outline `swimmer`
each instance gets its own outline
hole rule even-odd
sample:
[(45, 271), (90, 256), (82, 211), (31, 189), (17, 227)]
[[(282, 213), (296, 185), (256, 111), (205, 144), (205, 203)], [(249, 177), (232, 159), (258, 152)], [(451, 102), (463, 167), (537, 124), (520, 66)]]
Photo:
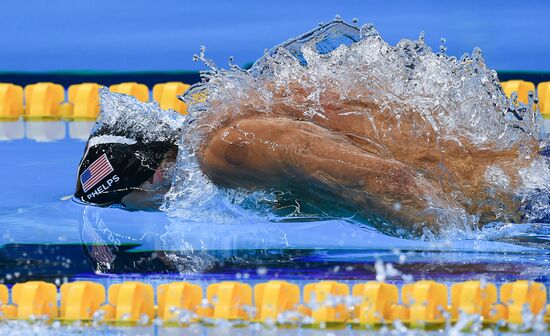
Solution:
[[(222, 100), (211, 102), (207, 112), (200, 115), (193, 121), (193, 136), (201, 139), (195, 153), (202, 172), (216, 184), (226, 188), (284, 190), (339, 208), (353, 209), (373, 223), (390, 223), (415, 230), (427, 227), (438, 229), (450, 222), (460, 222), (474, 215), (481, 224), (496, 220), (516, 222), (521, 219), (520, 202), (512, 192), (519, 183), (518, 169), (529, 165), (535, 155), (521, 161), (517, 160), (520, 148), (528, 148), (528, 153), (536, 153), (539, 144), (533, 137), (521, 136), (522, 142), (503, 147), (489, 142), (482, 147), (467, 137), (439, 138), (438, 130), (413, 103), (396, 96), (386, 100), (368, 99), (364, 97), (376, 97), (385, 89), (356, 85), (347, 89), (344, 97), (339, 83), (324, 82), (322, 92), (316, 92), (316, 87), (303, 84), (311, 79), (305, 74), (302, 78), (288, 81), (284, 88), (266, 79), (261, 87), (270, 94), (268, 105), (260, 90), (247, 92), (246, 99), (232, 104)], [(79, 169), (76, 197), (84, 202), (105, 205), (120, 204), (129, 208), (155, 208), (169, 187), (166, 176), (176, 157), (176, 136), (165, 142), (144, 142), (127, 136), (122, 131), (114, 135), (126, 139), (122, 142), (103, 142), (95, 140), (101, 132), (92, 133)], [(299, 47), (312, 38), (325, 38), (326, 45), (317, 44), (317, 53), (331, 53), (341, 44), (351, 45), (359, 40), (357, 29), (339, 22), (333, 22), (282, 46), (303, 64), (308, 62)], [(492, 186), (487, 183), (486, 175), (489, 167), (496, 167), (509, 181), (509, 186), (487, 192)], [(317, 94), (319, 106), (308, 106), (308, 98)], [(319, 109), (322, 113), (309, 113), (311, 109)], [(388, 111), (400, 111), (399, 116)], [(109, 129), (105, 134), (113, 135)]]

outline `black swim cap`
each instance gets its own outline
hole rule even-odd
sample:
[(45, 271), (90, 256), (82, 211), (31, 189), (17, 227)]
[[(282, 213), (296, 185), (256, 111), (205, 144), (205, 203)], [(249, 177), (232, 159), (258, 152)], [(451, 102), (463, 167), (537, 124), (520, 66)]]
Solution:
[(170, 151), (176, 149), (175, 144), (164, 142), (151, 142), (146, 144), (138, 142), (131, 144), (114, 142), (97, 144), (88, 147), (79, 166), (75, 197), (85, 202), (101, 205), (109, 205), (120, 202), (123, 197), (134, 190), (137, 190), (140, 185), (151, 178), (162, 161)]
[(179, 137), (181, 116), (177, 112), (160, 110), (159, 105), (140, 103), (133, 97), (112, 93), (105, 89), (100, 89), (100, 95), (101, 115), (90, 135), (84, 154), (78, 169), (75, 197), (84, 202), (105, 206), (121, 203), (122, 198), (134, 190), (139, 190), (140, 185), (151, 178), (163, 160), (169, 157), (173, 160), (177, 149), (176, 142)]

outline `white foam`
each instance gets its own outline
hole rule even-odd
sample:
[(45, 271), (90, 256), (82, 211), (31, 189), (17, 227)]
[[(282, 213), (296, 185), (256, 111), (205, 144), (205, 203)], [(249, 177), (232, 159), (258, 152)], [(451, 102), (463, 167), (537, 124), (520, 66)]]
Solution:
[(102, 144), (112, 143), (121, 144), (132, 145), (137, 143), (137, 140), (122, 136), (105, 135), (101, 135), (99, 136), (93, 137), (89, 139), (88, 146), (90, 147)]
[(99, 90), (100, 104), (100, 115), (97, 128), (108, 127), (108, 134), (120, 135), (138, 140), (144, 143), (152, 141), (165, 142), (174, 142), (181, 137), (181, 128), (185, 120), (184, 116), (172, 110), (162, 110), (159, 105), (155, 102), (144, 103), (139, 101), (134, 97), (122, 94), (114, 93), (104, 87)]

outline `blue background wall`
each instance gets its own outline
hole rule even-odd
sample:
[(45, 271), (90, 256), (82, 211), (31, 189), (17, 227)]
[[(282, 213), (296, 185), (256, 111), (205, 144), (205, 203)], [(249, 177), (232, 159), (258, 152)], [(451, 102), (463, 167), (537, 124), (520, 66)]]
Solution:
[(446, 1), (298, 1), (294, 0), (262, 1), (195, 1), (167, 0), (163, 1), (119, 0), (74, 1), (70, 0), (1, 0), (0, 5), (0, 71), (49, 71), (66, 70), (147, 71), (192, 70), (203, 69), (202, 64), (192, 63), (192, 56), (202, 44), (207, 46), (207, 55), (225, 66), (229, 56), (235, 56), (237, 64), (246, 64), (261, 56), (263, 50), (313, 28), (321, 21), (327, 22), (339, 14), (348, 21), (357, 16), (360, 23), (373, 22), (387, 41), (395, 43), (403, 37), (416, 38), (421, 30), (426, 32), (426, 40), (434, 49), (438, 49), (440, 36), (447, 38), (448, 53), (459, 56), (477, 46), (482, 48), (489, 65), (497, 70), (550, 71), (550, 1), (472, 1), (468, 0)]

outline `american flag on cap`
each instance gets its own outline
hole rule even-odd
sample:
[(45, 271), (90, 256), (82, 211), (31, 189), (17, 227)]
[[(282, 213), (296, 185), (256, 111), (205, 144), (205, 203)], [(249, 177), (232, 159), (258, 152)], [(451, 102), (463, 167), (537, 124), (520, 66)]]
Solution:
[(107, 157), (105, 153), (97, 159), (85, 170), (84, 170), (80, 176), (80, 181), (82, 185), (84, 192), (86, 192), (92, 188), (112, 172), (115, 171), (114, 170)]

